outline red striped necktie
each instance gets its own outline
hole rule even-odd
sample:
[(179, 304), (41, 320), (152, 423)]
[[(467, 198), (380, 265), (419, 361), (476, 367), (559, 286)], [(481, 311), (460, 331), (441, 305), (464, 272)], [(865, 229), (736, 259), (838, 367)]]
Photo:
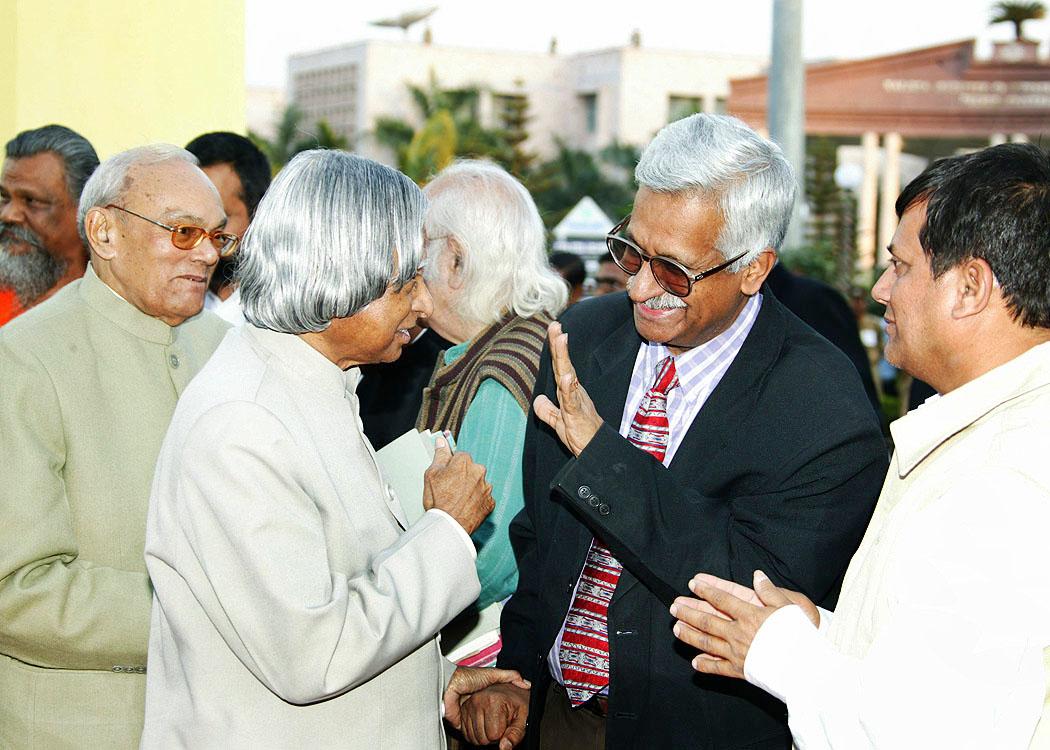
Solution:
[[(565, 688), (573, 706), (579, 706), (609, 684), (608, 608), (623, 567), (599, 539), (594, 538), (591, 543), (573, 602), (566, 617), (562, 640), (558, 654)], [(673, 356), (660, 361), (654, 385), (647, 391), (632, 421), (627, 438), (635, 446), (649, 453), (658, 461), (663, 461), (668, 444), (669, 428), (666, 407), (667, 392), (679, 385)]]

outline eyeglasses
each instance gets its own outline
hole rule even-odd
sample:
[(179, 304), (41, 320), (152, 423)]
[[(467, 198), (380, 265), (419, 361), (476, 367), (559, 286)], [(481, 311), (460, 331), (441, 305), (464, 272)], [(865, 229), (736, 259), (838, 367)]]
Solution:
[(199, 226), (179, 224), (171, 225), (164, 224), (125, 208), (114, 204), (106, 204), (105, 209), (116, 209), (134, 216), (171, 232), (171, 242), (176, 248), (189, 251), (197, 247), (205, 238), (209, 238), (221, 257), (228, 257), (233, 254), (240, 239), (237, 235), (217, 230), (209, 231)]
[(649, 262), (652, 273), (659, 286), (667, 292), (678, 297), (685, 297), (690, 294), (693, 283), (722, 271), (745, 256), (746, 252), (742, 253), (719, 265), (692, 276), (686, 267), (674, 260), (660, 256), (649, 255), (633, 242), (617, 235), (629, 224), (631, 216), (627, 215), (606, 235), (606, 244), (615, 263), (629, 275), (634, 276), (640, 271), (644, 262)]

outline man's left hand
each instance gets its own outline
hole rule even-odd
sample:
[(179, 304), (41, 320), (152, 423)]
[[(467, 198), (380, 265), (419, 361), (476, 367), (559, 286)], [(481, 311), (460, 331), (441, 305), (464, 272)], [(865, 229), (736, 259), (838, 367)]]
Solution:
[(527, 690), (531, 687), (531, 683), (514, 670), (491, 668), (457, 667), (452, 676), (444, 694), (443, 700), (445, 712), (444, 716), (454, 728), (460, 729), (461, 725), (460, 704), (472, 694), (494, 684), (508, 683)]
[(555, 430), (561, 442), (577, 457), (587, 446), (603, 423), (586, 391), (579, 382), (568, 354), (568, 335), (562, 332), (561, 324), (553, 321), (548, 329), (552, 366), (557, 388), (558, 407), (545, 395), (537, 396), (534, 402), (534, 411), (541, 420)]
[(781, 607), (798, 604), (815, 623), (819, 623), (819, 614), (815, 606), (804, 595), (778, 588), (760, 570), (754, 573), (754, 590), (712, 576), (698, 575), (688, 584), (699, 599), (677, 598), (671, 608), (671, 614), (678, 619), (673, 629), (675, 636), (684, 642), (702, 651), (693, 661), (693, 667), (699, 672), (743, 679), (744, 664), (753, 640), (759, 629), (772, 613)]

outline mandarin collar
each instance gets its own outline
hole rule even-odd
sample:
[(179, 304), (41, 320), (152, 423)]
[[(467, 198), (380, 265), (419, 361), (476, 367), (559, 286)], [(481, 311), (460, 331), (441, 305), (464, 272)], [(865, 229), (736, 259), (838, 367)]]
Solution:
[(903, 478), (940, 445), (984, 416), (1005, 403), (1040, 388), (1050, 385), (1050, 341), (1035, 347), (946, 394), (930, 398), (922, 405), (890, 425), (896, 450), (899, 476)]
[(177, 327), (170, 326), (159, 319), (145, 313), (123, 298), (97, 276), (90, 262), (79, 286), (79, 294), (90, 307), (112, 323), (139, 339), (166, 346), (172, 344), (176, 337)]
[(235, 329), (274, 356), (294, 372), (321, 388), (323, 392), (340, 397), (355, 395), (357, 386), (362, 377), (359, 367), (353, 367), (344, 371), (296, 334), (282, 333), (245, 323), (242, 327)]

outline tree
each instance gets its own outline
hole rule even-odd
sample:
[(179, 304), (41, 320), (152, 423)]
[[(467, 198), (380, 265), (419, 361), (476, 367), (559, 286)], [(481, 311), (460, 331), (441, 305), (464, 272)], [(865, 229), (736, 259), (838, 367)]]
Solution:
[[(524, 150), (524, 143), (529, 137), (527, 126), (530, 120), (528, 96), (522, 94), (498, 97), (501, 108), (500, 117), (505, 140), (511, 150), (510, 163), (506, 166), (510, 172), (520, 178), (524, 178), (530, 171), (536, 159), (536, 155)], [(515, 82), (520, 88), (523, 84), (520, 80)]]
[(1013, 24), (1015, 32), (1015, 39), (1019, 41), (1023, 40), (1023, 23), (1030, 20), (1044, 19), (1046, 12), (1045, 5), (1041, 2), (997, 2), (992, 7), (992, 17), (989, 21), (990, 25), (1007, 22)]
[(557, 224), (581, 198), (589, 195), (609, 217), (624, 216), (630, 209), (634, 195), (633, 167), (637, 163), (638, 151), (634, 147), (612, 144), (596, 155), (584, 150), (571, 148), (560, 139), (556, 139), (557, 152), (552, 159), (540, 165), (527, 177), (526, 184), (533, 196), (549, 229)]
[(417, 129), (399, 118), (377, 117), (374, 133), (376, 140), (392, 149), (397, 156), (398, 168), (420, 185), (446, 166), (456, 157), (489, 158), (509, 168), (513, 161), (514, 151), (503, 130), (483, 127), (477, 118), (480, 92), (476, 87), (444, 90), (440, 86), (433, 72), (426, 87), (408, 85), (409, 93), (424, 125)]
[(320, 119), (315, 126), (314, 143), (309, 147), (314, 148), (344, 150), (348, 149), (349, 145), (347, 138), (335, 132), (326, 119)]
[(839, 187), (834, 179), (837, 163), (837, 142), (821, 137), (808, 139), (805, 184), (805, 195), (809, 210), (805, 246), (784, 252), (783, 260), (788, 267), (804, 275), (824, 281), (847, 294), (852, 284), (856, 257), (854, 213), (856, 209), (855, 202), (850, 194)]
[(313, 133), (301, 127), (304, 115), (300, 109), (293, 104), (285, 108), (272, 140), (249, 129), (248, 137), (268, 157), (274, 175), (299, 152), (315, 148), (345, 149), (349, 146), (346, 138), (334, 132), (330, 125), (323, 119), (315, 123)]

